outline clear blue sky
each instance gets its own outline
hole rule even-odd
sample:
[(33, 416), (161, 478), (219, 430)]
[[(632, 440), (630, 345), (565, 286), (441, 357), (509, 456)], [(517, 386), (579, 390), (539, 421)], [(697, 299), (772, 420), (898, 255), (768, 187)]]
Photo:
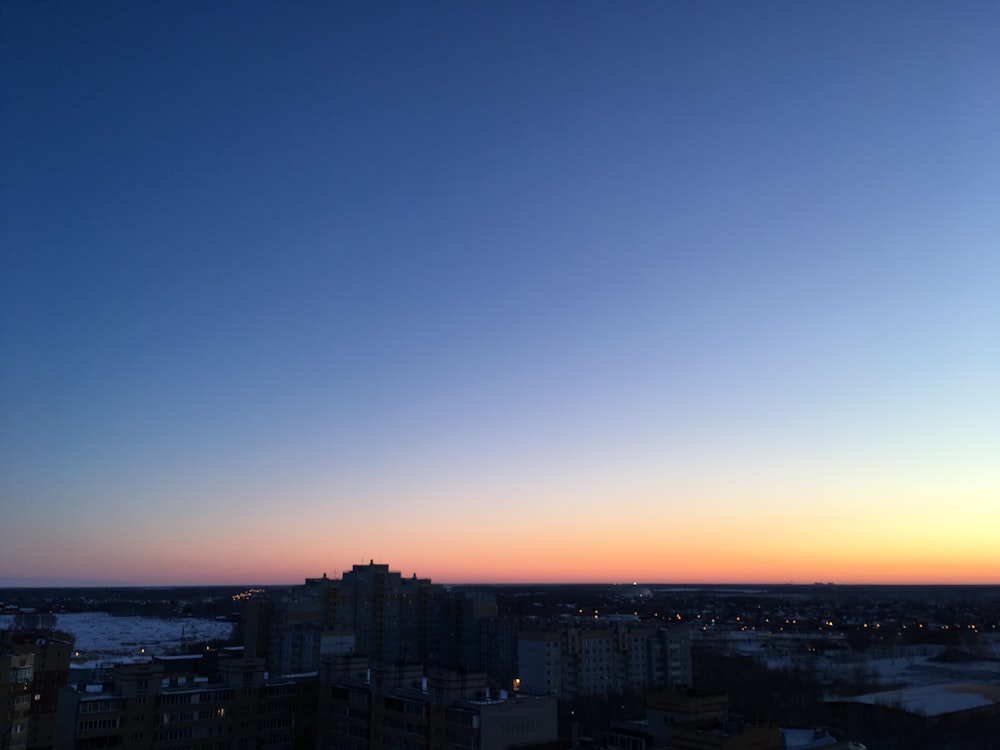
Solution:
[[(886, 580), (983, 577), (1000, 582), (1000, 555), (983, 531), (1000, 525), (1000, 7), (993, 2), (856, 2), (3, 3), (0, 15), (0, 582), (287, 582), (375, 557), (435, 579)], [(698, 566), (698, 553), (723, 539), (744, 552)]]

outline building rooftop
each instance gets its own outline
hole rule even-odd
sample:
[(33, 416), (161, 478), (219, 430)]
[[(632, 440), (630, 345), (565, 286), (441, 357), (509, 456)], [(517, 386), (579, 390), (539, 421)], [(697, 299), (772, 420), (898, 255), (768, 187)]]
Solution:
[(992, 685), (962, 684), (943, 684), (878, 692), (842, 699), (842, 701), (884, 706), (898, 709), (916, 715), (932, 717), (987, 707), (1000, 704), (1000, 686)]
[(840, 744), (836, 738), (824, 730), (801, 728), (781, 728), (783, 743), (786, 750), (812, 750)]

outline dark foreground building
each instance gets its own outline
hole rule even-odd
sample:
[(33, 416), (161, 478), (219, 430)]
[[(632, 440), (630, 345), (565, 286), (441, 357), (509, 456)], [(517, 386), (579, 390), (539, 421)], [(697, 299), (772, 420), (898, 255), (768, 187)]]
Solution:
[(40, 631), (0, 631), (0, 748), (23, 748), (27, 750), (48, 750), (53, 747), (53, 728), (59, 689), (68, 679), (71, 648), (70, 642)]
[(67, 685), (60, 693), (54, 747), (69, 750), (118, 747), (139, 750), (179, 749), (192, 750), (238, 750), (254, 748), (290, 750), (315, 746), (316, 677), (267, 679), (263, 659), (235, 656), (220, 659), (212, 669), (205, 669), (198, 656), (158, 657), (146, 663), (116, 665), (110, 672), (88, 682)]
[(422, 665), (404, 665), (391, 668), (370, 668), (368, 660), (358, 657), (326, 657), (321, 675), (318, 747), (322, 750), (368, 750), (375, 747), (393, 750), (506, 750), (512, 747), (541, 747), (558, 740), (557, 703), (553, 696), (532, 696), (500, 690), (490, 684), (484, 675), (434, 670), (425, 675)]
[(272, 674), (291, 674), (319, 670), (324, 655), (363, 655), (374, 665), (416, 663), (460, 671), (485, 672), (509, 685), (514, 681), (516, 654), (516, 629), (498, 625), (496, 599), (491, 593), (448, 589), (423, 578), (407, 577), (373, 561), (366, 565), (356, 565), (339, 578), (310, 578), (271, 601), (249, 605), (244, 622), (244, 645), (248, 655), (263, 656)]

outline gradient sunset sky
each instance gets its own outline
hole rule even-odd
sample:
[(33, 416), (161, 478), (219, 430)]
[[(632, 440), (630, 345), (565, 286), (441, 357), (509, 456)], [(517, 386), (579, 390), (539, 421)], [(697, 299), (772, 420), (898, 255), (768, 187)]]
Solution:
[(458, 2), (2, 3), (0, 22), (0, 585), (74, 584), (293, 583), (373, 559), (436, 581), (851, 582), (1000, 583), (1000, 3), (990, 2)]

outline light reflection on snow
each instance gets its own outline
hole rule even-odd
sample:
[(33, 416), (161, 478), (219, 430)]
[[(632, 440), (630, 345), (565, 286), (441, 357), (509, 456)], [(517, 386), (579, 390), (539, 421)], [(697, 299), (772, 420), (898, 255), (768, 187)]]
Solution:
[[(179, 618), (165, 619), (135, 616), (115, 616), (101, 612), (57, 614), (56, 628), (76, 635), (74, 650), (79, 652), (79, 657), (73, 659), (75, 665), (80, 661), (122, 661), (140, 657), (141, 650), (145, 649), (144, 657), (164, 654), (170, 651), (184, 650), (187, 644), (230, 639), (234, 627), (233, 623), (199, 618)], [(14, 616), (0, 615), (0, 629), (10, 628)]]

